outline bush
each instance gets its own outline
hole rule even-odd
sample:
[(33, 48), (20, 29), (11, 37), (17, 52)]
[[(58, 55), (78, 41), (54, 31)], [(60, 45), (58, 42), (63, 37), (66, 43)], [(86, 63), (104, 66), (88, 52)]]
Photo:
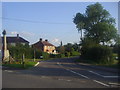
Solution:
[(71, 54), (71, 56), (79, 56), (81, 54), (77, 51), (73, 51), (69, 54)]
[[(36, 59), (40, 59), (40, 56), (42, 56), (42, 52), (39, 50), (35, 50), (35, 57)], [(33, 50), (33, 54), (34, 56), (34, 52)]]
[[(110, 47), (106, 46), (99, 45), (95, 45), (92, 47), (83, 47), (82, 49), (83, 53), (82, 51), (82, 57), (86, 59), (91, 60), (94, 62), (106, 64), (110, 64), (113, 63), (113, 59), (112, 50)], [(84, 48), (87, 48), (85, 52), (84, 49)]]
[(65, 56), (67, 57), (70, 57), (70, 52), (65, 52)]
[(49, 59), (50, 58), (50, 54), (46, 53), (47, 52), (42, 52), (43, 59)]

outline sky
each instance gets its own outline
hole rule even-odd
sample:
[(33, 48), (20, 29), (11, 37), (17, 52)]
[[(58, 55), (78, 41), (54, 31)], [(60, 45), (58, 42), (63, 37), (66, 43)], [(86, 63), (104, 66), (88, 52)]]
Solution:
[[(2, 31), (4, 28), (7, 32), (7, 36), (16, 36), (16, 34), (21, 34), (19, 35), (30, 42), (30, 44), (36, 43), (41, 38), (43, 38), (43, 40), (48, 39), (48, 41), (56, 46), (60, 45), (61, 40), (64, 43), (62, 44), (73, 43), (78, 43), (80, 39), (79, 40), (80, 34), (77, 30), (75, 24), (73, 23), (73, 19), (76, 14), (76, 13), (80, 12), (81, 13), (85, 13), (86, 7), (91, 4), (93, 4), (96, 2), (3, 2), (2, 5), (2, 18), (3, 16), (2, 23)], [(118, 2), (100, 2), (104, 8), (105, 9), (111, 14), (111, 16), (115, 18), (117, 23), (118, 21)], [(117, 29), (118, 27), (118, 22), (116, 25)]]

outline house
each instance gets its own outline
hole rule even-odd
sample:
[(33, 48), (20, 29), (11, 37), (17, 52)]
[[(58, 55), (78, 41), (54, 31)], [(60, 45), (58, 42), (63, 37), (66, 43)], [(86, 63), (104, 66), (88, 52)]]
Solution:
[[(19, 35), (18, 33), (16, 37), (6, 37), (6, 41), (8, 45), (15, 46), (16, 46), (16, 44), (29, 45), (29, 41), (28, 41), (23, 38), (19, 36)], [(2, 36), (2, 40), (3, 42), (3, 38)]]
[(34, 44), (33, 43), (32, 47), (40, 50), (44, 52), (46, 52), (52, 54), (56, 54), (56, 49), (54, 45), (50, 43), (49, 43), (47, 39), (44, 41), (43, 42), (41, 37), (40, 40)]

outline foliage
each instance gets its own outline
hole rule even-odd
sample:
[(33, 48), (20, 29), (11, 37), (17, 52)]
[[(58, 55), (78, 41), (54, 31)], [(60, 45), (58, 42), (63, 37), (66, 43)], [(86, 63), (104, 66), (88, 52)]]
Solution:
[[(110, 47), (97, 44), (96, 45), (85, 47), (87, 46), (84, 47), (83, 45), (82, 49), (82, 53), (81, 51), (82, 55), (82, 56), (84, 59), (91, 60), (94, 62), (100, 63), (104, 63), (104, 64), (108, 63), (112, 64), (114, 59), (113, 60), (112, 49)], [(85, 49), (86, 48), (88, 49)]]
[(50, 54), (46, 53), (47, 52), (42, 52), (43, 59), (49, 59), (50, 58)]
[(50, 58), (64, 58), (66, 56), (63, 54), (50, 54)]
[(23, 54), (25, 55), (25, 58), (33, 58), (34, 53), (33, 55), (33, 49), (26, 45), (25, 46), (21, 44), (17, 44), (16, 46), (8, 46), (9, 52), (10, 50), (10, 55), (15, 59), (17, 59), (15, 60), (21, 59)]
[(120, 63), (120, 44), (118, 47), (118, 55), (119, 65)]
[(88, 34), (87, 37), (90, 37), (94, 39), (95, 42), (96, 40), (96, 43), (100, 44), (98, 43), (102, 42), (104, 43), (105, 41), (106, 43), (112, 39), (116, 37), (116, 30), (114, 26), (110, 24), (103, 22), (99, 22), (101, 23), (98, 23), (92, 26), (91, 29)]
[(71, 56), (79, 56), (81, 54), (77, 51), (72, 51), (71, 54)]
[(42, 56), (42, 52), (40, 50), (36, 49), (35, 49), (34, 53), (35, 55), (35, 59), (40, 59), (40, 56)]
[(57, 51), (61, 54), (58, 54), (58, 57), (65, 57), (66, 56), (67, 57), (72, 56), (76, 56), (80, 55), (79, 50), (80, 52), (79, 44), (75, 43), (74, 44), (68, 43), (66, 45), (57, 47)]
[[(108, 11), (104, 9), (102, 5), (100, 3), (97, 3), (87, 6), (86, 10), (84, 14), (78, 13), (76, 15), (73, 19), (73, 21), (75, 24), (78, 30), (78, 31), (83, 30), (84, 30), (85, 37), (94, 39), (96, 42), (97, 43), (99, 44), (100, 42), (104, 42), (102, 43), (106, 42), (106, 43), (112, 39), (114, 39), (116, 35), (116, 28), (114, 27), (115, 23), (115, 19), (111, 17)], [(81, 33), (82, 35), (82, 32)]]
[(23, 67), (23, 65), (17, 62), (15, 62), (12, 64), (3, 64), (3, 66), (5, 66), (17, 68), (29, 68), (34, 66), (37, 62), (29, 62), (31, 61), (25, 63), (25, 67)]
[(66, 50), (65, 55), (66, 57), (70, 57), (70, 52), (67, 52)]

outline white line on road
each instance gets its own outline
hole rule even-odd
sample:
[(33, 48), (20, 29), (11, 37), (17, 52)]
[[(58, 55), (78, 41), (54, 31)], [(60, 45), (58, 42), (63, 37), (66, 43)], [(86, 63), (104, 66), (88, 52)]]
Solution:
[(106, 84), (96, 80), (93, 80), (93, 81), (105, 86), (110, 87), (110, 86)]
[[(83, 77), (87, 79), (91, 79), (90, 78), (86, 76), (76, 72), (69, 69), (64, 69), (78, 75)], [(97, 83), (98, 83), (107, 87), (111, 87), (110, 86), (102, 82), (96, 80), (92, 80)], [(91, 72), (100, 76), (103, 76), (99, 74), (92, 71), (88, 71)], [(61, 66), (63, 66), (58, 62), (57, 64)]]
[(120, 84), (118, 83), (113, 83), (109, 82), (109, 84), (114, 85), (119, 85), (120, 87)]
[[(90, 79), (86, 76), (76, 72), (69, 69), (64, 69), (66, 70), (78, 75), (88, 79)], [(61, 66), (63, 66), (58, 62), (56, 63)]]
[(81, 74), (71, 70), (67, 69), (65, 69), (73, 73), (83, 77), (89, 79), (87, 76)]
[(120, 76), (102, 76), (105, 78), (119, 78)]
[(99, 76), (106, 78), (116, 78), (120, 77), (120, 76), (105, 76), (95, 72), (91, 71), (88, 71)]
[(99, 76), (103, 77), (103, 75), (101, 75), (98, 73), (92, 71), (88, 71)]
[(7, 70), (3, 70), (8, 72), (12, 72), (14, 71)]
[(38, 61), (37, 64), (33, 65), (36, 66), (40, 63)]

